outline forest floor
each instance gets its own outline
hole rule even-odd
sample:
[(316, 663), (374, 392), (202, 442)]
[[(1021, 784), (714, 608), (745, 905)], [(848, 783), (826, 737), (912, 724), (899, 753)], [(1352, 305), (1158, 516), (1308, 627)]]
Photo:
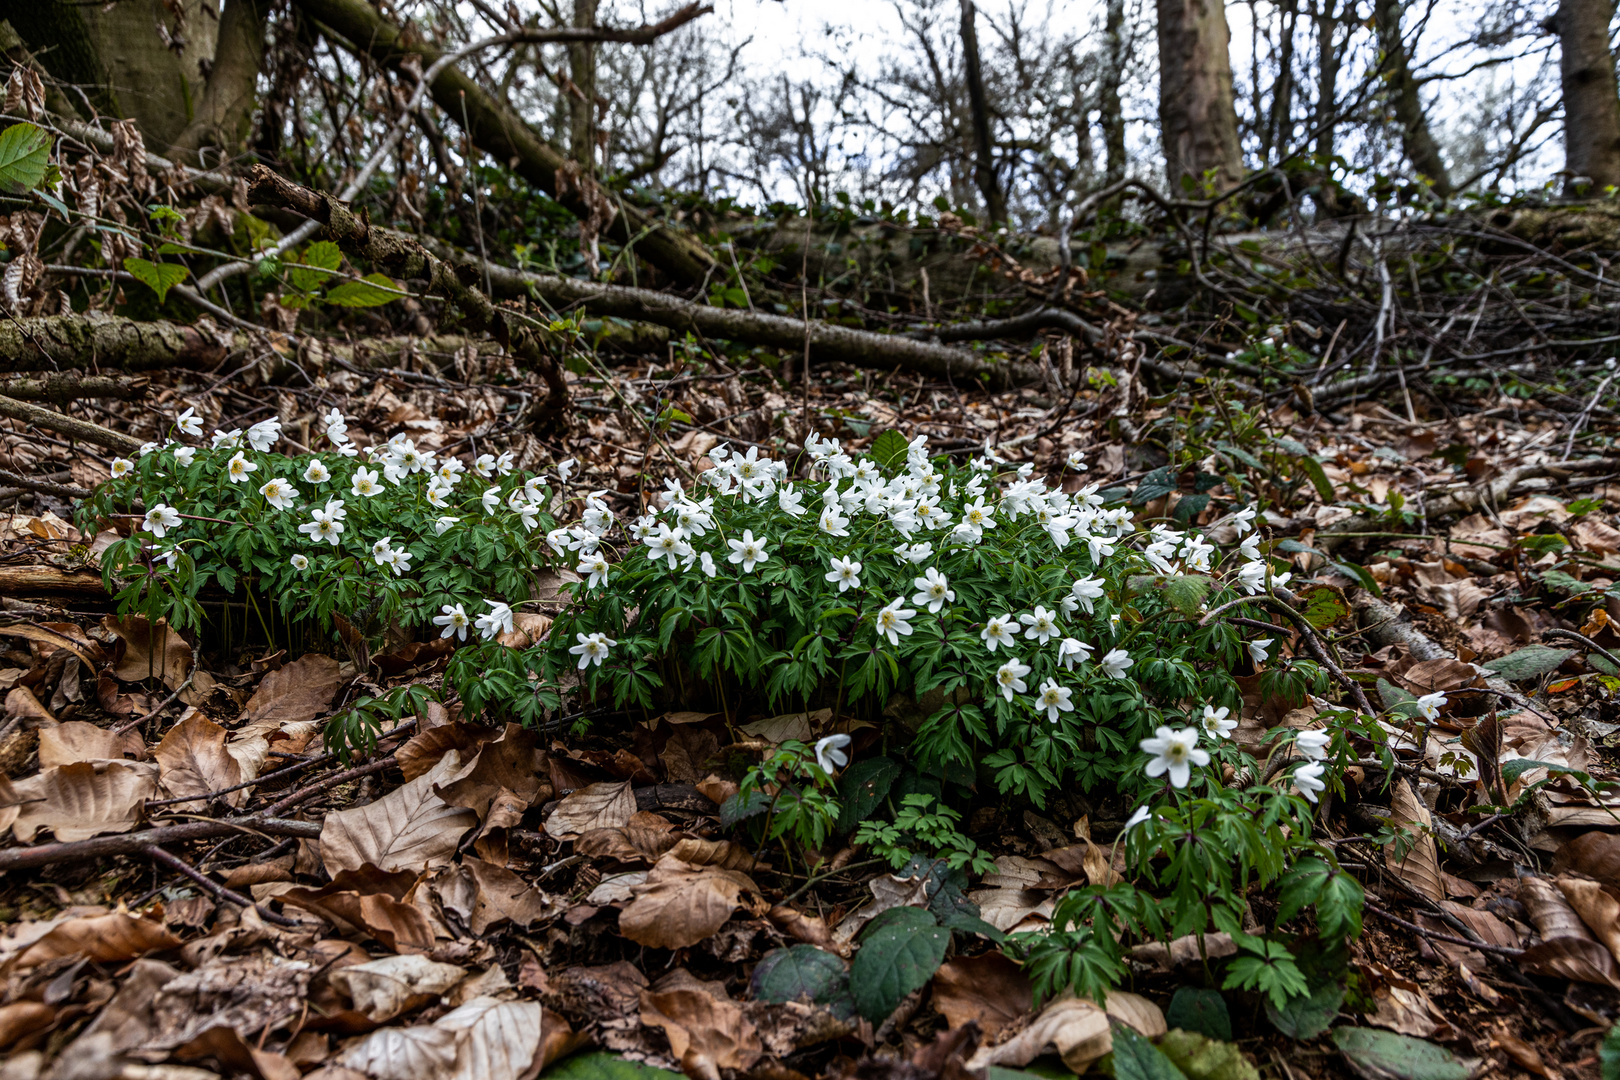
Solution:
[[(763, 863), (719, 828), (718, 805), (737, 787), (724, 753), (740, 741), (793, 738), (807, 718), (684, 713), (603, 720), (588, 733), (475, 727), (437, 705), (386, 734), (373, 757), (347, 766), (322, 751), (320, 722), (356, 695), (441, 676), (447, 651), (438, 640), (401, 642), (368, 662), (265, 648), (245, 610), (225, 608), (227, 632), (194, 648), (165, 628), (118, 616), (100, 586), (96, 555), (112, 538), (75, 531), (70, 500), (10, 492), (0, 526), (1, 819), (14, 834), (0, 850), (2, 1080), (396, 1077), (627, 1076), (627, 1066), (585, 1051), (696, 1076), (962, 1078), (977, 1044), (1064, 1047), (1060, 1016), (1033, 1008), (1029, 982), (988, 940), (971, 939), (879, 1026), (822, 1005), (761, 1000), (767, 954), (803, 942), (848, 956), (854, 931), (878, 909), (926, 901), (926, 887), (830, 840), (823, 870)], [(1118, 1009), (1138, 1028), (1194, 1027), (1243, 1054), (1221, 1059), (1215, 1042), (1178, 1060), (1190, 1077), (1494, 1076), (1599, 1077), (1599, 1044), (1620, 1003), (1620, 814), (1588, 794), (1611, 770), (1620, 717), (1620, 459), (1591, 449), (1593, 417), (1547, 407), (1523, 377), (1505, 392), (1487, 382), (1340, 405), (1336, 417), (1298, 414), (1292, 401), (1249, 417), (1275, 446), (1298, 444), (1323, 463), (1320, 482), (1266, 486), (1263, 533), (1286, 541), (1295, 572), (1344, 589), (1348, 611), (1328, 632), (1353, 677), (1387, 696), (1447, 691), (1454, 707), (1435, 724), (1396, 739), (1398, 773), (1354, 766), (1320, 820), (1367, 888), (1366, 932), (1355, 949), (1339, 1026), (1397, 1031), (1451, 1050), (1443, 1069), (1349, 1051), (1327, 1033), (1297, 1042), (1277, 1032), (1256, 996), (1227, 992), (1216, 1016), (1209, 1005), (1197, 944), (1136, 950)], [(255, 375), (159, 374), (143, 401), (110, 405), (100, 421), (146, 440), (187, 404), (227, 431), (278, 412), (295, 444), (335, 405), (361, 444), (407, 429), (422, 447), (467, 457), (496, 445), (535, 470), (576, 458), (584, 490), (605, 489), (622, 521), (680, 465), (694, 470), (716, 443), (763, 444), (806, 421), (854, 447), (887, 428), (1058, 473), (1069, 452), (1082, 449), (1103, 489), (1162, 483), (1141, 512), (1161, 516), (1192, 493), (1192, 474), (1155, 474), (1171, 454), (1221, 444), (1238, 408), (1217, 387), (1147, 385), (1131, 370), (1092, 380), (1071, 396), (988, 392), (822, 364), (808, 392), (766, 370), (617, 363), (611, 384), (571, 374), (577, 409), (571, 434), (546, 442), (522, 429), (523, 390), (501, 361), (470, 357), (442, 377), (431, 364), (366, 376), (334, 368), (307, 385), (256, 386)], [(1003, 931), (1038, 929), (1065, 888), (1110, 874), (1107, 852), (1130, 807), (1074, 791), (1040, 811), (983, 793), (965, 826), (999, 871), (970, 884), (985, 920)], [(35, 478), (90, 488), (106, 477), (108, 460), (20, 425), (0, 432)], [(1255, 743), (1299, 711), (1263, 696), (1251, 678), (1238, 738)], [(677, 939), (703, 928), (696, 945), (646, 949), (619, 934), (620, 915), (634, 904)], [(1389, 820), (1431, 824), (1405, 853), (1354, 840)], [(659, 862), (673, 852), (705, 871), (685, 883)], [(656, 441), (640, 416), (679, 417)], [(1279, 626), (1283, 650), (1305, 647)]]

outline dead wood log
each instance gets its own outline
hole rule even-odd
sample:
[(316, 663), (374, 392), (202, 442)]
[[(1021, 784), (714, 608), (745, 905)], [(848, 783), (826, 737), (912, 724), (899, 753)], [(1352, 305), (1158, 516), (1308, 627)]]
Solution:
[(89, 489), (55, 482), (57, 479), (71, 477), (71, 473), (65, 471), (50, 477), (38, 478), (27, 478), (0, 468), (0, 485), (7, 485), (1, 491), (12, 490), (16, 492), (31, 491), (66, 498), (88, 498), (92, 493)]
[(227, 353), (221, 344), (201, 329), (163, 321), (145, 322), (97, 313), (0, 320), (0, 374), (91, 366), (134, 373), (170, 368), (208, 369), (218, 364)]
[[(696, 285), (718, 265), (713, 255), (692, 235), (658, 221), (639, 208), (612, 197), (588, 177), (570, 174), (568, 158), (537, 135), (514, 111), (453, 64), (444, 68), (430, 87), (435, 102), (456, 125), (464, 125), (473, 144), (558, 201), (583, 220), (605, 224), (607, 235), (621, 244), (634, 242), (636, 253), (680, 283)], [(444, 55), (411, 26), (408, 34), (363, 0), (296, 0), (296, 5), (344, 48), (398, 72), (408, 60), (424, 73)]]
[(123, 454), (136, 454), (142, 444), (141, 440), (110, 429), (51, 410), (0, 396), (0, 416), (43, 428)]
[(19, 401), (47, 401), (64, 404), (81, 399), (104, 399), (135, 400), (145, 395), (150, 384), (146, 378), (123, 378), (81, 375), (76, 373), (63, 372), (46, 375), (40, 378), (24, 378), (0, 381), (0, 395)]

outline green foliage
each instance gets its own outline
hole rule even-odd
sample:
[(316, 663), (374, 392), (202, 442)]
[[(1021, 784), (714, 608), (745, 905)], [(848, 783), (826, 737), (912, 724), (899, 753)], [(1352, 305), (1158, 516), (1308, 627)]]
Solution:
[(1225, 1000), (1218, 991), (1192, 987), (1181, 987), (1176, 990), (1166, 1011), (1166, 1021), (1170, 1027), (1198, 1032), (1214, 1039), (1229, 1042), (1232, 1038), (1231, 1020)]
[(1271, 1023), (1281, 1032), (1291, 1038), (1302, 1041), (1312, 1039), (1327, 1031), (1338, 1014), (1345, 997), (1345, 986), (1336, 982), (1329, 982), (1318, 987), (1308, 995), (1294, 996), (1279, 1006), (1268, 999), (1265, 1005), (1266, 1014)]
[(1112, 1060), (1114, 1080), (1185, 1080), (1185, 1074), (1155, 1045), (1128, 1027), (1121, 1025), (1112, 1032)]
[(124, 260), (124, 269), (155, 292), (160, 304), (164, 302), (169, 289), (185, 280), (189, 275), (189, 271), (185, 266), (174, 263), (155, 263), (144, 259), (131, 257)]
[(21, 194), (40, 186), (47, 178), (52, 141), (49, 133), (37, 125), (27, 122), (16, 122), (0, 131), (0, 189), (15, 194)]
[(590, 1051), (570, 1056), (551, 1066), (544, 1074), (547, 1080), (679, 1080), (683, 1074), (631, 1061), (612, 1053), (601, 1051)]
[(905, 996), (924, 985), (939, 967), (951, 938), (950, 931), (939, 926), (930, 912), (913, 907), (895, 907), (880, 913), (863, 929), (860, 947), (850, 968), (850, 985), (856, 1007), (860, 1014), (874, 1023), (879, 1023), (890, 1014)]
[(892, 823), (864, 822), (854, 836), (855, 843), (869, 846), (876, 856), (887, 859), (896, 870), (910, 862), (919, 850), (929, 858), (942, 860), (952, 869), (971, 868), (977, 875), (994, 871), (994, 860), (979, 851), (975, 842), (957, 830), (962, 815), (940, 803), (934, 796), (922, 792), (905, 795)]
[(1511, 681), (1517, 681), (1534, 678), (1555, 670), (1576, 651), (1543, 645), (1531, 645), (1490, 662), (1484, 665), (1487, 669)]
[(1444, 1048), (1424, 1040), (1373, 1028), (1341, 1027), (1333, 1031), (1333, 1041), (1340, 1051), (1362, 1074), (1413, 1080), (1467, 1080), (1473, 1070)]
[(767, 953), (756, 966), (751, 979), (752, 995), (758, 1000), (774, 1003), (801, 1001), (824, 1005), (836, 1015), (847, 1018), (854, 1015), (855, 1008), (850, 989), (850, 978), (844, 963), (838, 956), (807, 944), (799, 944)]

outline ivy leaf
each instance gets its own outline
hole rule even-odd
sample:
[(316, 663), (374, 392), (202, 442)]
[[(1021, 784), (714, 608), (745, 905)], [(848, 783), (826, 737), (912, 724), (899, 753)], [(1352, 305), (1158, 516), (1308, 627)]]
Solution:
[(1172, 607), (1185, 616), (1190, 618), (1197, 614), (1210, 590), (1211, 580), (1207, 577), (1200, 575), (1177, 575), (1166, 582), (1164, 589), (1166, 598)]
[(124, 260), (124, 269), (138, 280), (145, 284), (156, 292), (160, 304), (164, 302), (169, 289), (183, 281), (190, 275), (188, 269), (180, 264), (172, 263), (155, 263), (144, 259), (131, 257)]
[(891, 908), (873, 920), (863, 935), (862, 945), (851, 966), (850, 983), (856, 1007), (861, 1015), (877, 1024), (889, 1016), (906, 995), (926, 984), (940, 965), (951, 938), (950, 931), (937, 925), (929, 912), (915, 908)]
[(369, 307), (380, 306), (402, 298), (402, 289), (393, 281), (381, 273), (372, 273), (357, 281), (347, 281), (330, 290), (323, 299), (328, 303), (348, 307)]
[(18, 122), (0, 132), (0, 188), (15, 194), (24, 193), (42, 184), (47, 173), (52, 142), (49, 133), (32, 123)]
[(860, 760), (846, 769), (839, 779), (839, 794), (843, 805), (838, 824), (839, 832), (847, 832), (871, 816), (889, 794), (902, 769), (900, 763), (891, 758), (879, 756)]
[(908, 441), (898, 430), (888, 429), (879, 434), (874, 440), (867, 455), (885, 468), (892, 467), (905, 460), (909, 447)]
[(1225, 1000), (1218, 991), (1192, 987), (1180, 987), (1174, 994), (1166, 1012), (1166, 1021), (1170, 1027), (1197, 1032), (1219, 1041), (1232, 1041), (1232, 1030), (1230, 1016)]

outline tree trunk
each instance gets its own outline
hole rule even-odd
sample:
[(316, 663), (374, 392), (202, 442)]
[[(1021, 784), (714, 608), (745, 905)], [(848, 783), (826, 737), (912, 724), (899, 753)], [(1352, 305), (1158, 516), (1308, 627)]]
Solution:
[(226, 0), (220, 20), (218, 45), (200, 104), (190, 125), (175, 139), (174, 150), (189, 151), (204, 167), (218, 162), (202, 160), (201, 152), (210, 147), (226, 158), (237, 155), (245, 148), (256, 104), (257, 81), (265, 56), (268, 0)]
[(1614, 13), (1613, 0), (1561, 0), (1551, 25), (1560, 38), (1561, 55), (1560, 70), (1565, 119), (1565, 191), (1573, 195), (1580, 181), (1590, 181), (1595, 194), (1607, 187), (1620, 185), (1620, 90), (1617, 85), (1614, 59), (1609, 50), (1609, 25)]
[[(568, 94), (570, 129), (570, 156), (583, 167), (588, 175), (595, 175), (596, 145), (596, 45), (588, 41), (568, 44), (570, 75), (575, 93)], [(596, 25), (598, 0), (574, 0), (572, 26), (590, 29)]]
[(1401, 134), (1404, 153), (1416, 172), (1429, 181), (1434, 192), (1442, 197), (1448, 197), (1453, 191), (1450, 176), (1428, 124), (1420, 96), (1420, 85), (1412, 74), (1401, 29), (1403, 0), (1375, 0), (1374, 11), (1376, 29), (1392, 106)]
[(1278, 73), (1272, 87), (1272, 107), (1267, 128), (1265, 160), (1269, 163), (1274, 149), (1277, 160), (1281, 160), (1291, 147), (1293, 122), (1292, 106), (1294, 93), (1294, 41), (1297, 24), (1298, 0), (1286, 0), (1282, 5), (1283, 14), (1280, 45), (1278, 57)]
[(1229, 32), (1222, 0), (1157, 0), (1160, 89), (1159, 112), (1168, 179), (1173, 191), (1181, 191), (1184, 177), (1201, 186), (1206, 173), (1212, 173), (1215, 188), (1224, 190), (1240, 181), (1243, 170), (1229, 55)]
[(1316, 21), (1318, 52), (1318, 89), (1314, 121), (1317, 127), (1315, 151), (1323, 159), (1329, 158), (1336, 152), (1337, 102), (1337, 81), (1343, 58), (1337, 36), (1340, 19), (1337, 8), (1339, 0), (1319, 0)]
[(1106, 158), (1105, 179), (1108, 185), (1124, 179), (1126, 167), (1125, 132), (1121, 93), (1126, 58), (1124, 39), (1125, 7), (1124, 0), (1107, 0), (1105, 19), (1102, 69), (1099, 79), (1099, 125), (1102, 130)]
[(1007, 210), (995, 170), (991, 124), (976, 32), (976, 7), (972, 0), (960, 0), (960, 23), (965, 75), (969, 96), (975, 147), (975, 177), (990, 222), (998, 223), (1007, 221)]

